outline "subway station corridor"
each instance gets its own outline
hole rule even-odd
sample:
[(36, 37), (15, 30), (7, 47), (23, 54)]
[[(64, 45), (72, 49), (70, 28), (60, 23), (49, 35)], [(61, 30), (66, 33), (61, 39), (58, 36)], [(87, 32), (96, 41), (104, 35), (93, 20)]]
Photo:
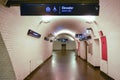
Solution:
[(24, 80), (108, 80), (108, 78), (104, 78), (100, 73), (100, 72), (99, 68), (95, 68), (89, 64), (85, 61), (81, 59), (74, 54), (76, 54), (75, 51), (54, 51), (52, 57), (39, 68), (38, 71), (37, 71), (32, 75), (30, 76), (26, 79)]
[(0, 80), (120, 80), (120, 0), (0, 0)]

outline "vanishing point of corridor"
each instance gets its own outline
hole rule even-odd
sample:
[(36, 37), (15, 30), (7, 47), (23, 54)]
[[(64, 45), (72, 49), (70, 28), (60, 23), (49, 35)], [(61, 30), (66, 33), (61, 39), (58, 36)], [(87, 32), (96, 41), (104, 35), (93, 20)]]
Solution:
[(105, 79), (100, 73), (99, 69), (98, 68), (94, 68), (89, 64), (85, 62), (87, 61), (84, 61), (78, 57), (77, 58), (74, 51), (54, 51), (53, 54), (53, 56), (39, 68), (39, 70), (34, 73), (34, 74), (30, 76), (25, 80), (107, 80), (109, 79)]

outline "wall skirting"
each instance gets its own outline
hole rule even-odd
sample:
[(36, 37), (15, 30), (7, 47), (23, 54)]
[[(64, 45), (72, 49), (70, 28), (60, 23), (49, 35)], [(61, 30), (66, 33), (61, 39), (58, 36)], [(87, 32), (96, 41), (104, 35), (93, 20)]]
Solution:
[(100, 71), (100, 74), (107, 80), (116, 80), (114, 79), (102, 71)]
[(52, 55), (47, 59), (34, 70), (23, 80), (30, 80), (33, 75), (46, 63), (52, 56)]

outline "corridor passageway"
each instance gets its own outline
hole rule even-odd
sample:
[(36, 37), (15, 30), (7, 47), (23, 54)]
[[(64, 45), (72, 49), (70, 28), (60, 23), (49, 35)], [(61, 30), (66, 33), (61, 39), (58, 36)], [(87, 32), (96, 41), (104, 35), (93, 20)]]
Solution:
[(100, 73), (100, 72), (99, 68), (95, 68), (89, 64), (85, 61), (80, 58), (81, 57), (76, 57), (75, 52), (76, 51), (54, 51), (52, 57), (41, 66), (38, 70), (39, 71), (33, 72), (35, 73), (25, 79), (26, 80), (108, 80), (108, 79), (103, 77)]
[[(27, 78), (27, 80), (41, 80), (114, 80), (120, 80), (120, 40), (120, 0), (0, 0), (0, 80), (23, 80)], [(103, 78), (103, 73), (106, 78), (106, 79)], [(32, 74), (37, 71), (34, 75)], [(67, 51), (60, 51), (65, 50)]]

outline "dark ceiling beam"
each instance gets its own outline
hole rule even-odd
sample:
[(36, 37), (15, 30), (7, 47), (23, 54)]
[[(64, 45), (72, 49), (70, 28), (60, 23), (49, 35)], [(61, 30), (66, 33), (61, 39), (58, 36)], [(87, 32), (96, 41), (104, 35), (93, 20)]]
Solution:
[(18, 6), (22, 3), (34, 3), (47, 4), (54, 3), (52, 4), (57, 3), (71, 3), (84, 4), (96, 4), (97, 3), (98, 5), (99, 1), (100, 0), (8, 0), (6, 4), (6, 6)]

